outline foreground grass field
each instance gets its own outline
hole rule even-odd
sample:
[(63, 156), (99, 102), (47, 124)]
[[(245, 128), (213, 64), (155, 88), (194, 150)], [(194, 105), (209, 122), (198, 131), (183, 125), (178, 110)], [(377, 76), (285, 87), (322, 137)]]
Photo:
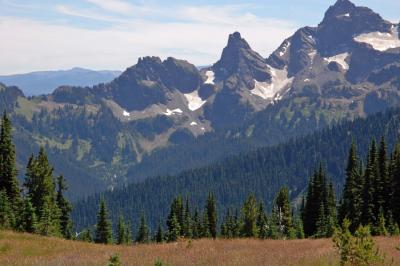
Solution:
[[(94, 265), (106, 265), (111, 254), (119, 253), (122, 261), (123, 265), (153, 265), (158, 259), (167, 265), (175, 266), (184, 265), (294, 265), (338, 265), (338, 256), (333, 247), (332, 241), (328, 239), (316, 240), (294, 240), (288, 241), (276, 240), (268, 240), (264, 241), (249, 239), (225, 240), (213, 240), (183, 241), (176, 243), (158, 245), (156, 244), (128, 246), (106, 246), (59, 239), (42, 237), (35, 235), (15, 233), (7, 231), (0, 231), (0, 265)], [(381, 251), (385, 253), (391, 263), (393, 257), (393, 265), (400, 265), (400, 252), (396, 247), (400, 246), (400, 238), (375, 238)]]

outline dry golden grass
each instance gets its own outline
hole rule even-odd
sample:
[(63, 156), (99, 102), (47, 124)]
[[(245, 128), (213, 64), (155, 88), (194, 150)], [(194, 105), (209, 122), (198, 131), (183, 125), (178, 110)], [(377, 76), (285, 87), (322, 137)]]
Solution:
[[(316, 240), (302, 240), (280, 241), (268, 240), (264, 241), (251, 239), (221, 240), (213, 240), (183, 241), (175, 243), (156, 245), (158, 244), (126, 246), (106, 246), (52, 238), (48, 238), (27, 234), (20, 234), (7, 231), (0, 231), (0, 265), (81, 265), (106, 265), (111, 254), (119, 253), (124, 265), (153, 265), (159, 259), (167, 265), (175, 266), (184, 265), (296, 265), (338, 265), (338, 256), (333, 248), (332, 241), (328, 239)], [(394, 258), (394, 265), (400, 265), (400, 252), (396, 248), (400, 243), (400, 238), (376, 238), (377, 242), (381, 251), (385, 252), (388, 258)]]

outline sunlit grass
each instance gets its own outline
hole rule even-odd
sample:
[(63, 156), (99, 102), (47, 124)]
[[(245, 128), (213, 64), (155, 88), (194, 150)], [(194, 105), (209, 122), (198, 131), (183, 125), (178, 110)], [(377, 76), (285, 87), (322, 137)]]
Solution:
[[(0, 265), (105, 265), (111, 255), (118, 253), (124, 265), (153, 265), (158, 260), (168, 265), (176, 266), (185, 265), (286, 265), (338, 265), (338, 257), (330, 239), (314, 240), (292, 240), (288, 241), (278, 240), (264, 240), (246, 239), (224, 240), (220, 239), (214, 240), (207, 239), (194, 241), (181, 241), (177, 243), (124, 246), (108, 246), (44, 237), (35, 235), (15, 233), (7, 231), (0, 231)], [(400, 265), (400, 252), (395, 248), (399, 246), (399, 238), (375, 238), (381, 251), (385, 253), (387, 258), (394, 258), (394, 265)]]

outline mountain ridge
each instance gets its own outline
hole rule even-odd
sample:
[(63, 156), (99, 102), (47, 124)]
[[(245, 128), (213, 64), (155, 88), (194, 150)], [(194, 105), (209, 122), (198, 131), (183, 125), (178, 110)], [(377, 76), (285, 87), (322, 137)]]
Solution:
[(105, 70), (92, 70), (79, 67), (74, 67), (74, 68), (66, 70), (37, 71), (26, 73), (7, 75), (0, 75), (0, 81), (10, 86), (14, 85), (19, 87), (23, 90), (25, 95), (30, 96), (35, 96), (45, 94), (52, 93), (54, 89), (62, 85), (83, 86), (90, 86), (95, 84), (108, 82), (122, 73), (121, 71)]

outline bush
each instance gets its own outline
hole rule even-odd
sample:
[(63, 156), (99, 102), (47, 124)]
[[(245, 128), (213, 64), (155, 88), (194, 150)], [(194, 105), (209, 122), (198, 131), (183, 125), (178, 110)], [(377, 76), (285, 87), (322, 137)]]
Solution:
[(356, 230), (354, 237), (351, 233), (349, 229), (350, 224), (351, 224), (349, 220), (345, 219), (343, 223), (342, 228), (336, 229), (334, 235), (333, 240), (336, 247), (340, 255), (340, 265), (353, 265), (362, 266), (375, 265), (379, 265), (384, 263), (384, 258), (376, 247), (374, 242), (371, 236), (370, 230), (368, 226), (361, 226)]
[(111, 255), (109, 261), (108, 266), (122, 266), (122, 264), (120, 260), (119, 254), (113, 254), (115, 255)]

